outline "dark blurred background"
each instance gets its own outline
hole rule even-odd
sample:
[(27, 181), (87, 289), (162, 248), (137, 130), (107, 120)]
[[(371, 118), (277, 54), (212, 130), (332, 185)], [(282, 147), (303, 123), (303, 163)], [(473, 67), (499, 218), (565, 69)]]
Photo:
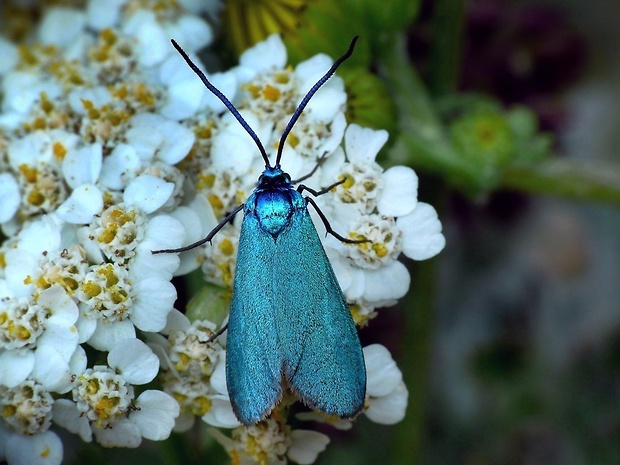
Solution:
[[(620, 464), (620, 211), (614, 206), (498, 191), (479, 201), (453, 193), (445, 203), (442, 216), (448, 246), (435, 260), (435, 313), (415, 320), (430, 331), (427, 364), (402, 355), (402, 347), (419, 346), (418, 340), (401, 341), (399, 359), (415, 364), (405, 369), (426, 370), (418, 378), (421, 385), (408, 385), (414, 412), (421, 419), (406, 431), (362, 424), (359, 433), (371, 445), (364, 457), (355, 457), (346, 442), (325, 453), (319, 463), (339, 463), (340, 459), (360, 463), (391, 462), (442, 465), (559, 465)], [(591, 162), (620, 163), (620, 1), (557, 0), (539, 1), (468, 0), (466, 6), (460, 90), (489, 93), (506, 105), (527, 104), (538, 114), (542, 128), (555, 134), (555, 150), (563, 157)], [(423, 77), (428, 60), (428, 45), (432, 40), (432, 1), (426, 1), (409, 37), (409, 51)], [(398, 325), (420, 308), (410, 299), (395, 309), (384, 309), (372, 327)], [(416, 264), (411, 268), (415, 288), (421, 267), (434, 265)]]

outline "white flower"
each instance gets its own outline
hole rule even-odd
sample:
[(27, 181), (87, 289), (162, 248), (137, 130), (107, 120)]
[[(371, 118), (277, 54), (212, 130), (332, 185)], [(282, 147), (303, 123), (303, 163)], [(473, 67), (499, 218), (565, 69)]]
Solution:
[(255, 425), (234, 429), (231, 438), (223, 435), (217, 430), (209, 429), (209, 433), (225, 448), (231, 457), (235, 457), (236, 462), (243, 465), (260, 462), (272, 464), (286, 464), (285, 456), (297, 463), (304, 465), (314, 463), (319, 453), (324, 450), (329, 442), (329, 438), (323, 434), (314, 431), (300, 430), (287, 431), (281, 424), (271, 419), (267, 419)]
[(290, 438), (291, 442), (287, 454), (288, 458), (294, 462), (303, 465), (308, 465), (315, 462), (319, 453), (325, 450), (330, 441), (329, 437), (319, 432), (307, 430), (293, 430), (290, 434)]
[(192, 426), (195, 416), (199, 416), (207, 423), (213, 426), (231, 428), (239, 426), (239, 422), (233, 414), (225, 383), (225, 353), (217, 341), (208, 344), (204, 343), (213, 335), (215, 325), (205, 320), (191, 322), (183, 315), (174, 310), (169, 321), (174, 321), (174, 327), (168, 326), (168, 339), (158, 335), (151, 335), (149, 339), (153, 350), (158, 354), (165, 370), (161, 380), (165, 391), (179, 401), (182, 413), (177, 423), (176, 430), (185, 430)]
[(0, 37), (0, 56), (4, 57), (0, 65), (0, 75), (4, 74), (14, 68), (18, 61), (18, 51), (16, 46), (5, 39)]
[(59, 7), (55, 7), (49, 9), (44, 16), (39, 28), (38, 35), (39, 40), (44, 44), (52, 44), (61, 47), (68, 47), (77, 40), (84, 28), (85, 24), (85, 17), (84, 13), (76, 9)]
[(89, 233), (114, 262), (90, 266), (90, 271), (84, 278), (76, 295), (82, 303), (83, 311), (81, 329), (90, 328), (91, 335), (88, 339), (89, 344), (101, 350), (109, 350), (116, 342), (129, 337), (135, 337), (135, 327), (144, 331), (161, 331), (165, 326), (168, 313), (172, 310), (177, 291), (169, 281), (179, 264), (178, 256), (171, 254), (153, 255), (151, 251), (180, 246), (184, 237), (182, 225), (171, 216), (161, 215), (152, 218), (144, 226), (145, 217), (135, 210), (125, 210), (120, 204), (105, 211), (101, 218), (101, 226)]
[(0, 385), (0, 405), (4, 421), (20, 434), (30, 435), (44, 432), (48, 430), (51, 424), (51, 411), (54, 400), (50, 392), (43, 387), (43, 385), (31, 379), (27, 379), (18, 385), (8, 388)]
[(404, 296), (409, 287), (410, 280), (408, 271), (397, 259), (401, 252), (413, 259), (427, 259), (437, 254), (445, 244), (437, 214), (428, 204), (418, 203), (417, 196), (418, 179), (413, 170), (402, 166), (393, 167), (385, 171), (374, 161), (377, 154), (387, 140), (387, 131), (375, 131), (352, 124), (345, 130), (346, 163), (342, 151), (338, 149), (325, 163), (322, 172), (323, 183), (327, 184), (330, 180), (339, 179), (345, 181), (335, 188), (335, 195), (326, 195), (319, 198), (323, 206), (332, 212), (333, 222), (332, 227), (338, 231), (352, 231), (347, 236), (353, 239), (362, 239), (368, 241), (353, 246), (341, 243), (331, 236), (325, 240), (327, 251), (348, 300), (366, 306), (385, 306)]
[(16, 433), (3, 432), (3, 427), (0, 423), (0, 442), (4, 444), (4, 454), (2, 454), (2, 445), (0, 444), (0, 458), (4, 457), (9, 465), (61, 465), (63, 457), (63, 447), (62, 442), (58, 436), (52, 431), (48, 431), (33, 435), (24, 435)]
[(364, 414), (371, 420), (377, 423), (389, 425), (397, 423), (404, 418), (408, 397), (408, 392), (402, 380), (402, 374), (396, 365), (389, 352), (383, 345), (373, 344), (363, 348), (367, 372), (367, 406)]
[(143, 342), (132, 338), (119, 341), (108, 355), (108, 366), (96, 366), (77, 376), (72, 393), (73, 402), (65, 399), (58, 400), (53, 406), (54, 422), (81, 436), (84, 441), (91, 441), (93, 433), (100, 444), (109, 447), (136, 447), (141, 443), (142, 437), (153, 440), (161, 440), (167, 438), (179, 413), (179, 406), (173, 398), (161, 391), (147, 390), (135, 398), (133, 384), (146, 384), (156, 376), (159, 368), (158, 358)]
[(21, 198), (19, 190), (19, 186), (13, 175), (9, 173), (0, 173), (0, 223), (4, 223), (10, 220), (16, 213), (20, 204)]
[(14, 387), (23, 381), (30, 375), (49, 390), (63, 390), (69, 384), (71, 375), (70, 361), (77, 347), (78, 333), (74, 325), (78, 316), (78, 308), (61, 286), (53, 286), (41, 293), (36, 301), (23, 298), (3, 299), (0, 304), (1, 321), (0, 328), (0, 384), (10, 387)]

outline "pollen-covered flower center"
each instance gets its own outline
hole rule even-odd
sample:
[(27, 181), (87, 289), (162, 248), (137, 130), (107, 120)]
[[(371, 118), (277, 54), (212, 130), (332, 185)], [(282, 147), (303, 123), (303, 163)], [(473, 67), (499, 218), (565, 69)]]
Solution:
[(8, 388), (0, 385), (0, 413), (5, 422), (18, 432), (22, 434), (30, 435), (46, 431), (51, 424), (53, 399), (50, 393), (39, 384), (34, 381), (29, 379), (14, 387)]
[(25, 298), (19, 298), (3, 302), (3, 307), (0, 311), (0, 348), (7, 350), (17, 349), (25, 347), (30, 348), (35, 346), (37, 338), (42, 334), (45, 328), (45, 322), (49, 315), (48, 310), (32, 302)]
[(112, 369), (104, 366), (96, 366), (91, 369), (87, 369), (77, 380), (77, 385), (72, 391), (73, 399), (76, 403), (78, 411), (101, 429), (112, 425), (120, 418), (126, 416), (131, 405), (134, 395), (133, 387), (124, 380), (121, 376), (116, 374)]
[(217, 285), (228, 287), (232, 287), (236, 263), (236, 254), (239, 238), (235, 231), (222, 230), (214, 238), (212, 242), (213, 245), (205, 248), (205, 260), (202, 265), (202, 269), (207, 280)]
[(396, 226), (395, 218), (386, 217), (376, 214), (362, 216), (359, 220), (359, 224), (351, 229), (356, 233), (348, 235), (351, 239), (369, 241), (355, 244), (345, 248), (345, 252), (350, 260), (354, 262), (357, 267), (365, 268), (376, 269), (395, 260), (401, 252), (401, 234)]
[(93, 266), (84, 278), (76, 294), (79, 300), (85, 304), (91, 315), (109, 322), (121, 321), (129, 317), (131, 307), (133, 302), (132, 295), (132, 288), (127, 269), (121, 265), (114, 263)]
[(258, 75), (250, 82), (242, 87), (246, 92), (245, 97), (239, 105), (240, 110), (249, 110), (259, 116), (260, 120), (266, 120), (277, 121), (284, 117), (293, 113), (297, 104), (296, 99), (298, 98), (297, 81), (293, 72), (288, 69), (284, 69)]
[(191, 413), (195, 415), (202, 416), (211, 410), (212, 406), (211, 396), (215, 393), (210, 383), (210, 379), (221, 352), (220, 346), (216, 344), (205, 344), (206, 340), (213, 335), (212, 327), (200, 321), (195, 321), (190, 328), (183, 331), (177, 331), (170, 334), (169, 341), (169, 358), (171, 365), (171, 370), (164, 372), (161, 378), (164, 390), (175, 398), (181, 407), (182, 411)]
[(21, 214), (25, 217), (53, 211), (67, 198), (67, 192), (61, 176), (53, 166), (45, 163), (40, 163), (35, 166), (26, 164), (20, 165), (18, 171), (19, 175), (18, 180), (22, 193)]
[(343, 203), (364, 205), (367, 212), (372, 212), (375, 207), (375, 199), (383, 186), (382, 177), (382, 169), (375, 163), (362, 166), (351, 164), (347, 164), (340, 170), (339, 180), (343, 182), (336, 189), (336, 194)]
[(147, 220), (146, 215), (133, 209), (126, 209), (121, 205), (113, 205), (104, 211), (91, 228), (91, 236), (98, 244), (101, 249), (108, 258), (115, 262), (123, 262), (135, 256), (135, 250), (137, 245), (144, 235), (144, 231)]
[(35, 272), (25, 280), (26, 284), (34, 284), (43, 291), (55, 284), (57, 284), (64, 288), (69, 295), (73, 295), (78, 289), (88, 268), (84, 249), (76, 244), (66, 249), (50, 253), (46, 253)]
[(269, 463), (276, 461), (285, 455), (290, 445), (290, 439), (282, 430), (281, 426), (274, 420), (268, 419), (258, 424), (243, 428), (236, 428), (232, 434), (232, 438), (238, 447), (242, 448), (243, 452), (251, 457), (258, 464)]

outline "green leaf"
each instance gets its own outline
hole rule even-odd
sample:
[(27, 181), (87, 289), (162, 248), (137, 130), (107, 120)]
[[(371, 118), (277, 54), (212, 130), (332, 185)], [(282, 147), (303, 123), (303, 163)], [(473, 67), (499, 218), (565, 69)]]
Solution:
[(396, 131), (397, 124), (396, 117), (396, 107), (382, 80), (364, 68), (357, 67), (352, 69), (346, 69), (339, 73), (344, 80), (348, 98), (346, 115), (348, 123), (356, 123), (362, 126), (377, 129), (385, 129), (393, 135)]
[(231, 297), (231, 289), (220, 287), (206, 282), (203, 287), (192, 297), (187, 306), (186, 316), (192, 321), (201, 320), (205, 319), (215, 323), (219, 326), (221, 326), (229, 312)]

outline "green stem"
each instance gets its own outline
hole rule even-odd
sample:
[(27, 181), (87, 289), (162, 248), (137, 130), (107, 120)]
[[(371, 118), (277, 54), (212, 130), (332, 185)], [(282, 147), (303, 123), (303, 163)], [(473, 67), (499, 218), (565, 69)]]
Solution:
[(391, 90), (399, 112), (400, 133), (390, 153), (390, 162), (397, 164), (405, 164), (440, 173), (457, 184), (475, 185), (479, 174), (476, 167), (462, 159), (452, 148), (442, 125), (435, 112), (427, 91), (414, 69), (409, 65), (403, 36), (394, 37), (393, 43), (385, 47), (382, 55), (381, 72)]
[(408, 295), (402, 305), (405, 310), (404, 332), (401, 365), (403, 372), (404, 381), (409, 391), (409, 400), (405, 419), (399, 424), (397, 434), (395, 461), (398, 465), (420, 464), (423, 460), (425, 432), (427, 393), (428, 395), (432, 328), (434, 317), (435, 293), (434, 282), (435, 270), (434, 261), (416, 263), (412, 279), (412, 286)]
[(456, 91), (460, 75), (461, 49), (464, 20), (464, 2), (460, 0), (437, 0), (434, 7), (433, 24), (433, 37), (430, 67), (431, 71), (430, 90), (434, 96), (440, 96)]
[(513, 189), (533, 194), (542, 194), (558, 196), (570, 199), (603, 201), (616, 203), (620, 203), (620, 172), (617, 166), (605, 166), (581, 163), (565, 159), (552, 159), (533, 165), (515, 165), (507, 167), (504, 171), (500, 183), (501, 187)]
[[(403, 37), (398, 36), (383, 50), (380, 70), (393, 95), (399, 111), (399, 132), (397, 140), (391, 149), (389, 163), (411, 165), (419, 169), (439, 174), (451, 184), (475, 193), (479, 191), (481, 179), (480, 167), (463, 159), (452, 147), (446, 131), (436, 115), (427, 90), (408, 61)], [(484, 190), (494, 188), (508, 188), (530, 194), (553, 195), (570, 199), (603, 201), (620, 203), (620, 166), (604, 167), (558, 158), (528, 163), (516, 162), (502, 169), (501, 176), (496, 186), (484, 186)]]

